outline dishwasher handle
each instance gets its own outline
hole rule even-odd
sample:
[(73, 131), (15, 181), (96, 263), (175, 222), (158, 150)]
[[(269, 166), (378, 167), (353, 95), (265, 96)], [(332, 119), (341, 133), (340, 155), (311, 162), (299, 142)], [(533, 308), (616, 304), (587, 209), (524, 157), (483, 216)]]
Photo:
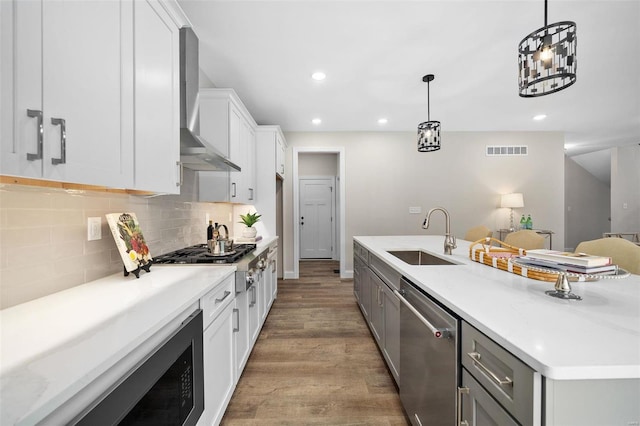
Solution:
[(437, 328), (421, 315), (419, 311), (397, 290), (394, 289), (393, 292), (405, 306), (409, 308), (414, 315), (432, 332), (435, 338), (444, 338), (449, 337), (451, 331), (447, 329)]

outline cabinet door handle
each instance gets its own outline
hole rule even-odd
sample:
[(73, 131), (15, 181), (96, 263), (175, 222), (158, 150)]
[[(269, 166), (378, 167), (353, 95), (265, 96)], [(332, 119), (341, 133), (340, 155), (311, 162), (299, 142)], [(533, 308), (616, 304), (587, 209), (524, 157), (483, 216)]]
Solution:
[(177, 170), (179, 178), (177, 182), (176, 181), (176, 186), (178, 187), (182, 186), (183, 182), (183, 172), (184, 168), (182, 162), (180, 161), (176, 161)]
[(254, 191), (253, 188), (249, 188), (249, 194), (250, 192), (249, 199), (249, 200), (253, 200), (254, 195)]
[(27, 116), (33, 118), (37, 118), (37, 154), (27, 153), (27, 160), (31, 161), (38, 160), (43, 158), (43, 115), (41, 110), (35, 110), (27, 109)]
[(253, 307), (256, 303), (255, 291), (255, 287), (253, 286), (250, 288), (251, 292), (251, 298), (250, 307)]
[(463, 394), (469, 394), (469, 388), (465, 387), (458, 387), (457, 398), (458, 426), (469, 426), (469, 423), (465, 420), (462, 419), (463, 413), (462, 406), (462, 402)]
[(215, 299), (215, 303), (220, 303), (226, 299), (231, 293), (230, 291), (225, 291), (223, 297), (218, 299), (218, 298)]
[(235, 182), (231, 184), (232, 188), (232, 198), (235, 198), (236, 196), (236, 184)]
[(493, 372), (480, 361), (481, 357), (481, 354), (477, 352), (471, 352), (467, 354), (480, 369), (492, 380), (497, 384), (501, 386), (513, 386), (513, 380), (508, 377), (501, 379)]
[(236, 314), (237, 323), (237, 327), (234, 327), (232, 331), (235, 332), (239, 332), (240, 330), (240, 320), (239, 309), (235, 308), (232, 310), (234, 311), (232, 312)]
[(66, 162), (66, 120), (61, 118), (51, 118), (51, 124), (60, 126), (60, 158), (51, 158), (52, 165), (65, 164)]

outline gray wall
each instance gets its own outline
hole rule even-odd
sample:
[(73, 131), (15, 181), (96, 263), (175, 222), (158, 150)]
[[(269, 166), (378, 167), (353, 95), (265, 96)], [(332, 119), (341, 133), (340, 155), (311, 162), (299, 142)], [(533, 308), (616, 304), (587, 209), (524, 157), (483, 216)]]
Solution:
[(300, 156), (298, 165), (299, 169), (299, 176), (338, 176), (338, 159), (337, 154), (318, 153), (310, 154), (301, 153)]
[[(287, 152), (287, 177), (284, 190), (284, 262), (285, 274), (293, 272), (293, 229), (292, 204), (293, 196), (292, 155), (293, 147), (344, 148), (346, 169), (345, 182), (346, 216), (343, 223), (346, 230), (346, 271), (352, 271), (352, 237), (358, 235), (387, 235), (444, 234), (444, 220), (441, 214), (436, 215), (429, 230), (421, 230), (421, 224), (428, 209), (438, 206), (446, 207), (452, 215), (452, 232), (461, 239), (468, 228), (483, 224), (494, 230), (507, 227), (509, 222), (509, 210), (499, 208), (501, 194), (512, 192), (523, 192), (525, 208), (516, 210), (516, 214), (531, 214), (536, 228), (554, 230), (554, 248), (564, 248), (564, 136), (558, 132), (448, 132), (443, 134), (443, 149), (432, 153), (417, 153), (415, 132), (316, 132), (312, 133), (290, 132), (285, 135), (289, 145)], [(529, 155), (521, 157), (485, 157), (485, 145), (529, 145)], [(421, 207), (421, 214), (409, 214), (409, 207)]]
[(570, 158), (565, 159), (565, 198), (566, 208), (565, 217), (566, 221), (565, 230), (565, 248), (573, 251), (579, 242), (601, 238), (603, 232), (609, 232), (611, 227), (610, 217), (611, 213), (610, 205), (611, 191), (608, 185), (599, 180)]
[(612, 217), (611, 228), (611, 232), (640, 232), (640, 145), (629, 145), (631, 146), (620, 147), (612, 149), (611, 162), (612, 160), (611, 173), (611, 213)]

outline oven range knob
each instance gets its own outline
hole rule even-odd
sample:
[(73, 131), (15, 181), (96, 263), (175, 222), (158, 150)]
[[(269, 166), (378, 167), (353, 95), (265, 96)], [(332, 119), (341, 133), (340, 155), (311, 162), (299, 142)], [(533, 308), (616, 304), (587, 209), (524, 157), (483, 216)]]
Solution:
[(253, 270), (251, 270), (246, 273), (245, 281), (246, 280), (247, 285), (251, 286), (250, 285), (254, 284), (255, 280)]
[(257, 264), (257, 267), (262, 271), (264, 271), (266, 269), (267, 265), (264, 259), (260, 259)]

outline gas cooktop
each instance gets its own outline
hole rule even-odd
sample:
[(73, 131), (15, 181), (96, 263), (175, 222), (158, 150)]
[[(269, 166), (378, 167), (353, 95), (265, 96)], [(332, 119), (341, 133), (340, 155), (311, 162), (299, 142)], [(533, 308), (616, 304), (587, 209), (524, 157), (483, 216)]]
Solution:
[(221, 264), (236, 263), (243, 257), (252, 251), (256, 248), (256, 244), (238, 244), (233, 246), (231, 251), (220, 254), (214, 254), (210, 253), (206, 244), (198, 244), (152, 258), (154, 264)]

